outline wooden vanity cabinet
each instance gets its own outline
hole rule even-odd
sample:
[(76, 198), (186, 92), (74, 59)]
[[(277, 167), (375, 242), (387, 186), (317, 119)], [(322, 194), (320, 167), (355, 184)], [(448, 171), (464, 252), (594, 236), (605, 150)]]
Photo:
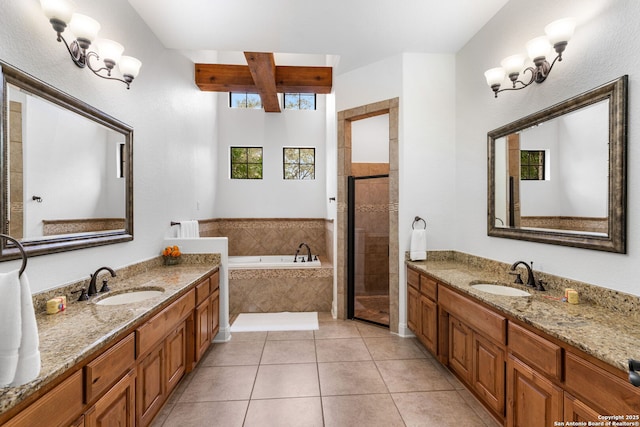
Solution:
[(416, 271), (411, 269), (407, 269), (407, 299), (408, 303), (407, 310), (407, 326), (415, 334), (418, 339), (432, 354), (436, 355), (438, 346), (437, 336), (438, 332), (437, 327), (437, 282), (430, 277), (423, 275)]
[(3, 425), (5, 427), (13, 427), (36, 426), (41, 425), (43, 420), (47, 420), (47, 425), (52, 426), (66, 426), (72, 424), (82, 412), (83, 408), (83, 379), (82, 370), (79, 370), (66, 379), (13, 418)]
[[(440, 362), (448, 367), (484, 404), (507, 427), (528, 427), (551, 426), (558, 422), (602, 422), (601, 415), (619, 415), (632, 418), (624, 421), (640, 422), (640, 388), (633, 387), (619, 370), (567, 344), (515, 319), (506, 316), (470, 296), (436, 280), (428, 275), (407, 267), (407, 325), (428, 349), (426, 336), (437, 343), (435, 354)], [(434, 333), (424, 326), (435, 323), (431, 314), (424, 316), (424, 300), (433, 303), (437, 312), (437, 327)]]
[(186, 334), (189, 319), (194, 313), (196, 290), (191, 290), (152, 318), (144, 324), (136, 329), (136, 333), (138, 357), (136, 399), (136, 425), (143, 426), (150, 424), (165, 402), (173, 388), (178, 384), (179, 380), (186, 371), (188, 352)]
[(507, 362), (507, 397), (508, 401), (506, 423), (506, 427), (530, 427), (553, 426), (554, 422), (563, 421), (563, 390), (538, 372), (510, 353)]
[(219, 273), (217, 272), (196, 287), (195, 331), (195, 351), (193, 365), (197, 364), (211, 344), (211, 342), (219, 330)]
[(136, 396), (135, 389), (136, 369), (131, 369), (92, 406), (84, 415), (84, 427), (109, 427), (113, 426), (126, 427), (134, 427), (136, 424), (136, 415), (135, 408)]
[[(193, 367), (197, 354), (200, 359), (219, 330), (219, 273), (216, 271), (144, 322), (133, 326), (111, 345), (91, 359), (76, 366), (73, 374), (44, 394), (12, 418), (6, 421), (0, 417), (0, 424), (9, 427), (27, 427), (43, 425), (65, 427), (148, 426), (161, 409), (171, 392), (187, 372)], [(194, 315), (205, 313), (198, 322)], [(198, 335), (194, 329), (196, 322), (200, 328)]]
[(467, 384), (477, 397), (500, 418), (504, 418), (505, 408), (505, 366), (507, 319), (491, 310), (452, 290), (445, 286), (438, 286), (438, 295), (439, 316), (441, 327), (439, 333), (447, 342), (447, 352), (445, 357), (441, 357), (452, 371), (456, 373), (463, 382)]

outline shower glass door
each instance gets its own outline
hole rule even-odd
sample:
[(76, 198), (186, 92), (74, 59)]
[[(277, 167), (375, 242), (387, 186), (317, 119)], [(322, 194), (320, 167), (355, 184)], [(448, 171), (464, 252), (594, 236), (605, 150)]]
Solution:
[(348, 177), (348, 317), (383, 325), (389, 327), (389, 183), (388, 175)]

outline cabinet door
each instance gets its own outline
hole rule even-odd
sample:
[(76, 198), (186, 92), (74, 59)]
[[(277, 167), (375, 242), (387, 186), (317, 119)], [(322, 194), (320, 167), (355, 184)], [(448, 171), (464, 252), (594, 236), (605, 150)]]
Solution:
[(166, 392), (165, 343), (163, 341), (156, 347), (142, 360), (138, 363), (137, 406), (137, 424), (141, 426), (147, 426), (159, 410), (164, 402)]
[(219, 294), (219, 290), (217, 289), (212, 293), (210, 305), (211, 309), (211, 325), (210, 330), (211, 336), (211, 340), (213, 340), (217, 334), (219, 330), (219, 317), (220, 313), (219, 308), (220, 303)]
[(186, 323), (182, 323), (179, 327), (174, 330), (166, 339), (166, 356), (167, 378), (167, 396), (179, 382), (186, 371), (187, 360), (186, 358), (187, 354)]
[(508, 398), (507, 413), (507, 427), (529, 427), (552, 426), (555, 422), (562, 421), (563, 413), (563, 391), (553, 383), (510, 354), (507, 361), (507, 394)]
[(473, 332), (473, 382), (472, 386), (485, 403), (499, 415), (504, 417), (505, 403), (505, 354), (504, 349), (478, 334)]
[(135, 384), (136, 372), (133, 368), (103, 396), (95, 404), (85, 416), (85, 425), (88, 427), (109, 427), (114, 426), (131, 427), (135, 427)]
[(419, 327), (419, 315), (420, 299), (418, 291), (414, 287), (409, 285), (407, 288), (408, 292), (407, 299), (407, 325), (409, 329), (413, 332), (418, 335), (420, 334)]
[(595, 422), (600, 421), (600, 414), (570, 394), (566, 392), (564, 394), (564, 421), (576, 421), (589, 423), (587, 422), (591, 421)]
[(437, 309), (437, 304), (433, 301), (425, 296), (420, 296), (420, 317), (418, 326), (419, 330), (418, 337), (420, 340), (431, 353), (435, 355), (437, 351), (437, 318), (438, 314)]
[(449, 367), (468, 383), (470, 383), (471, 378), (472, 360), (471, 356), (472, 346), (472, 332), (467, 326), (453, 316), (449, 316), (449, 359), (448, 361)]
[(210, 345), (211, 337), (211, 322), (210, 318), (211, 314), (210, 305), (210, 298), (209, 298), (196, 308), (195, 319), (195, 356), (196, 362), (199, 361)]

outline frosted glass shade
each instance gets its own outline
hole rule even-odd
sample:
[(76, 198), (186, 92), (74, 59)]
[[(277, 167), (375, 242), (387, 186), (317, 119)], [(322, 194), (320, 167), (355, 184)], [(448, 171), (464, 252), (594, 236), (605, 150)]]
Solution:
[(572, 18), (565, 18), (553, 22), (549, 24), (545, 27), (545, 32), (551, 45), (563, 42), (568, 42), (573, 36), (576, 25), (576, 20)]
[(529, 57), (533, 60), (537, 58), (546, 58), (551, 47), (550, 43), (546, 36), (542, 36), (533, 39), (526, 43), (526, 47)]
[(75, 5), (71, 2), (67, 0), (40, 0), (41, 6), (45, 15), (49, 20), (54, 19), (61, 21), (67, 24), (70, 22), (75, 9)]
[(70, 29), (75, 35), (77, 39), (88, 40), (91, 44), (97, 37), (98, 32), (100, 29), (100, 24), (94, 19), (85, 15), (74, 13), (72, 17), (70, 25)]
[(503, 59), (501, 62), (501, 66), (505, 71), (507, 75), (515, 74), (519, 74), (523, 68), (525, 59), (523, 55), (516, 54), (518, 55), (513, 55)]
[(121, 57), (124, 50), (124, 47), (120, 44), (114, 41), (107, 39), (98, 39), (95, 43), (97, 47), (100, 58), (104, 61), (111, 61), (114, 63), (118, 63)]
[(488, 70), (484, 73), (488, 86), (500, 85), (503, 81), (505, 77), (505, 71), (502, 67), (493, 68)]
[(123, 76), (129, 76), (133, 78), (137, 77), (141, 66), (141, 61), (133, 57), (127, 56), (121, 56), (118, 66)]

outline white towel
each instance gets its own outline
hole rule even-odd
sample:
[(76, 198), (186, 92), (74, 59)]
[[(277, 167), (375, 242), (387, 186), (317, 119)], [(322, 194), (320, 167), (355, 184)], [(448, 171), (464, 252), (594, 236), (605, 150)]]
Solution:
[(20, 283), (17, 270), (8, 273), (0, 274), (0, 293), (2, 296), (0, 303), (0, 387), (9, 385), (13, 380), (17, 368), (21, 336), (22, 336), (21, 299)]
[(199, 226), (198, 221), (194, 220), (190, 221), (180, 221), (180, 223), (177, 235), (178, 238), (199, 238)]
[(18, 386), (31, 381), (37, 378), (40, 372), (41, 366), (41, 361), (39, 349), (39, 340), (38, 331), (29, 282), (26, 273), (24, 272), (19, 278), (21, 295), (21, 319), (22, 323), (21, 332), (21, 340), (17, 368), (11, 386)]
[(426, 231), (425, 229), (417, 229), (412, 231), (411, 237), (410, 252), (410, 259), (413, 261), (422, 260), (426, 260), (427, 256)]

